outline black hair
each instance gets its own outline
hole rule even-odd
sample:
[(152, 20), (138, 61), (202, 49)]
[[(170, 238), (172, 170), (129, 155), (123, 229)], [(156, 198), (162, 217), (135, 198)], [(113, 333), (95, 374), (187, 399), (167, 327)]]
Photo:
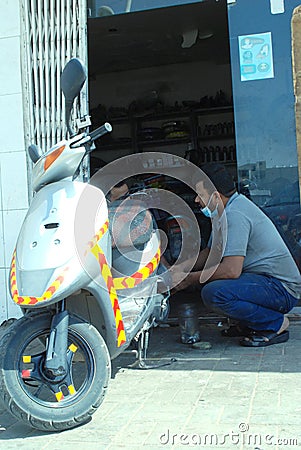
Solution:
[[(213, 191), (212, 190), (212, 184), (219, 193), (229, 198), (236, 190), (235, 183), (232, 176), (222, 164), (218, 163), (208, 163), (201, 166), (200, 168), (202, 172), (198, 172), (194, 177), (194, 183), (196, 184), (201, 181), (203, 181), (204, 188), (209, 192)], [(201, 176), (203, 171), (208, 177)], [(211, 180), (211, 184), (207, 178), (207, 177)]]

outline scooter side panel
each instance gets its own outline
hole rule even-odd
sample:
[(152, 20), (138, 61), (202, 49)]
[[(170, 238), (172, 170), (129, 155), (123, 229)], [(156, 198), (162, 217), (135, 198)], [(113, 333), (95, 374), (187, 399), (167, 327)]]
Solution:
[[(115, 358), (119, 354), (131, 343), (127, 338), (122, 344), (123, 345), (118, 345), (118, 330), (116, 326), (116, 320), (110, 297), (108, 291), (104, 288), (100, 288), (99, 284), (100, 278), (91, 282), (88, 287), (88, 291), (94, 296), (102, 313), (104, 324), (103, 322), (104, 329), (99, 332), (104, 335), (111, 359)], [(99, 323), (97, 327), (97, 318), (93, 316), (92, 320), (97, 328), (101, 325)]]
[[(74, 292), (74, 288), (85, 287), (99, 269), (96, 262), (89, 254), (89, 244), (101, 227), (107, 220), (107, 208), (104, 195), (100, 190), (90, 185), (76, 182), (63, 181), (47, 186), (37, 193), (33, 200), (21, 229), (17, 244), (15, 256), (15, 283), (18, 288), (18, 295), (35, 297), (48, 296), (57, 286), (62, 278), (65, 280), (60, 290)], [(90, 199), (87, 203), (87, 195)]]
[[(42, 186), (68, 177), (72, 177), (80, 163), (86, 151), (84, 147), (76, 147), (70, 148), (67, 141), (62, 141), (58, 143), (42, 156), (33, 167), (32, 180), (33, 190), (38, 191)], [(48, 156), (58, 150), (62, 149), (61, 153), (47, 169), (45, 169), (45, 163)]]

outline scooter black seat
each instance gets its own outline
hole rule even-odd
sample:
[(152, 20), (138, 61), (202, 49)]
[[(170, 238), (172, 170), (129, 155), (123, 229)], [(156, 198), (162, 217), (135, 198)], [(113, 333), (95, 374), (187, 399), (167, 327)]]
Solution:
[(128, 247), (118, 248), (116, 247), (112, 248), (112, 262), (113, 276), (117, 277), (124, 276), (131, 276), (139, 270), (140, 264), (140, 260), (139, 256), (141, 251), (143, 251), (144, 245), (140, 245), (136, 252), (134, 247)]
[(151, 237), (154, 227), (152, 215), (142, 202), (130, 197), (117, 200), (108, 204), (109, 228), (112, 240), (112, 247), (125, 248), (130, 248), (134, 246), (137, 248), (144, 245)]

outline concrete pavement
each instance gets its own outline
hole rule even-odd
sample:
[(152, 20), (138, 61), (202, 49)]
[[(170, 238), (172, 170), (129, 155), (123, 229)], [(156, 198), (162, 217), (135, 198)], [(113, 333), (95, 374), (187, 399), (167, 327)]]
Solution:
[(286, 343), (258, 349), (238, 346), (238, 338), (223, 338), (216, 324), (201, 323), (202, 339), (211, 343), (209, 350), (196, 349), (180, 343), (178, 326), (156, 328), (150, 342), (149, 358), (153, 362), (170, 362), (171, 358), (176, 358), (176, 362), (160, 368), (149, 370), (140, 370), (128, 368), (134, 360), (132, 355), (122, 355), (113, 362), (112, 377), (104, 403), (94, 415), (90, 423), (78, 428), (60, 433), (42, 433), (21, 424), (0, 407), (0, 449), (73, 450), (84, 448), (88, 450), (117, 449), (165, 449), (169, 448), (182, 449), (187, 448), (263, 450), (273, 449), (301, 449), (301, 326), (300, 315), (297, 310), (290, 327), (290, 340)]

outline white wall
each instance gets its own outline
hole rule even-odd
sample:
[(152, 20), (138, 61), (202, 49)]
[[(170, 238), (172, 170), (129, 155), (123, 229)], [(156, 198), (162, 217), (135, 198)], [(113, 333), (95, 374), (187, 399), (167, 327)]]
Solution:
[(8, 285), (9, 269), (13, 250), (15, 246), (17, 236), (28, 206), (27, 176), (26, 157), (24, 145), (23, 113), (21, 79), (20, 48), (21, 44), (20, 27), (20, 13), (19, 0), (0, 0), (0, 59), (1, 63), (0, 76), (0, 120), (1, 128), (0, 151), (0, 184), (1, 188), (0, 205), (0, 324), (5, 320), (11, 317), (16, 317), (20, 315), (19, 308), (13, 304), (8, 291)]

